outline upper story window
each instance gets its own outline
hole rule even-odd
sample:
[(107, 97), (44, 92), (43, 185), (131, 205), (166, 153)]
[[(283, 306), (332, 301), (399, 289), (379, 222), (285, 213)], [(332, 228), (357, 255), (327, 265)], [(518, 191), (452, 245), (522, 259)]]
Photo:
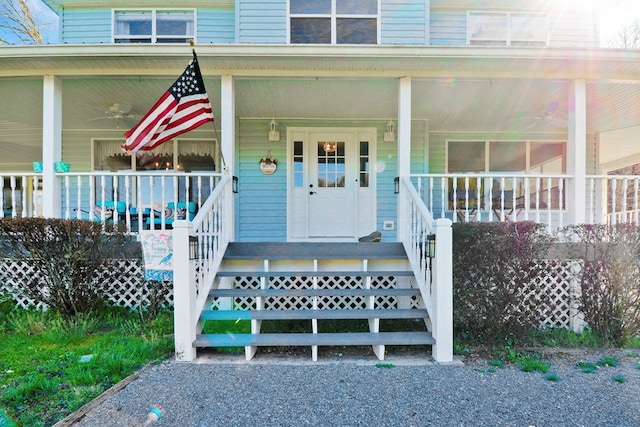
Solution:
[(114, 43), (185, 43), (195, 38), (195, 10), (115, 10), (113, 16), (113, 23)]
[(290, 0), (290, 44), (378, 44), (379, 0)]
[(472, 46), (546, 46), (548, 42), (548, 19), (546, 14), (517, 12), (469, 12), (467, 18), (467, 34), (468, 44)]

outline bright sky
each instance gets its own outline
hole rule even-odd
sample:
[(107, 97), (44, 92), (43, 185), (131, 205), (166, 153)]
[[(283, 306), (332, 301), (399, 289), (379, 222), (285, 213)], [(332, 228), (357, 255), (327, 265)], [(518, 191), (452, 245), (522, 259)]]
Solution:
[(640, 19), (640, 0), (589, 0), (595, 1), (600, 3), (601, 13), (601, 42), (605, 45), (606, 41), (617, 34), (624, 26), (629, 24), (635, 19)]

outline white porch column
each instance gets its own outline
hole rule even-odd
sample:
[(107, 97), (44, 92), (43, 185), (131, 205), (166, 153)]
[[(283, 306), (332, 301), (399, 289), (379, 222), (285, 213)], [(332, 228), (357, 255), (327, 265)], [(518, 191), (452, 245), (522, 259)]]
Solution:
[(453, 288), (452, 255), (453, 251), (452, 244), (452, 221), (448, 219), (436, 219), (435, 223), (436, 245), (435, 249), (436, 253), (433, 275), (435, 285), (432, 289), (432, 299), (436, 316), (432, 320), (433, 328), (432, 332), (436, 342), (432, 349), (432, 356), (437, 362), (444, 363), (453, 362)]
[(49, 218), (57, 218), (61, 216), (61, 189), (62, 179), (55, 176), (54, 166), (54, 162), (61, 160), (62, 128), (61, 120), (62, 94), (62, 85), (61, 80), (56, 76), (48, 75), (43, 77), (43, 132), (42, 136), (43, 184), (43, 216)]
[(583, 78), (571, 81), (569, 92), (567, 158), (567, 173), (573, 177), (566, 190), (567, 225), (586, 223), (586, 144), (586, 82)]
[[(221, 152), (225, 162), (225, 172), (233, 177), (235, 174), (235, 141), (236, 137), (235, 128), (235, 92), (233, 75), (223, 75), (221, 78), (221, 110), (220, 114), (221, 134)], [(235, 199), (232, 193), (232, 186), (229, 186), (225, 199), (230, 202), (225, 206), (224, 217), (225, 228), (230, 232), (229, 238), (231, 242), (235, 240)]]
[(194, 261), (189, 259), (189, 243), (190, 221), (176, 220), (173, 224), (173, 257), (172, 261), (173, 265), (174, 316), (174, 335), (175, 355), (176, 361), (193, 361), (196, 357), (196, 349), (192, 346), (196, 336), (196, 325), (198, 316), (196, 312), (195, 277), (195, 270)]
[[(412, 82), (410, 77), (402, 77), (399, 81), (398, 113), (397, 148), (397, 174), (400, 179), (410, 176), (411, 134), (411, 118), (412, 114), (411, 107), (411, 101), (412, 91), (411, 84)], [(398, 240), (401, 239), (403, 230), (406, 230), (406, 213), (408, 209), (406, 202), (406, 197), (401, 193), (404, 191), (402, 185), (400, 185), (400, 194), (398, 194), (398, 212), (397, 216), (398, 228)]]

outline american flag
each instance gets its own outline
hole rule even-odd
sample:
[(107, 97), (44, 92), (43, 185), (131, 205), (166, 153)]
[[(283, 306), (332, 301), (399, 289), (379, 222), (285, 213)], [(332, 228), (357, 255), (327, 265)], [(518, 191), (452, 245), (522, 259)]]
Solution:
[(122, 148), (127, 151), (134, 152), (141, 150), (148, 151), (177, 136), (214, 120), (212, 108), (205, 87), (196, 56), (194, 51), (194, 56), (185, 70), (170, 88), (161, 97), (140, 121), (137, 125), (125, 133), (126, 141)]

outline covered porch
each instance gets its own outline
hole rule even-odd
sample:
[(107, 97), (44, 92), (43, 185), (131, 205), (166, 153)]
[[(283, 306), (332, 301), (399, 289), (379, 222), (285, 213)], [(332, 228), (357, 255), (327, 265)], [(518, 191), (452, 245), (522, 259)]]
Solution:
[[(51, 46), (2, 49), (0, 94), (16, 103), (0, 120), (6, 130), (0, 143), (5, 155), (0, 164), (2, 215), (77, 218), (122, 224), (131, 234), (153, 229), (172, 230), (174, 301), (176, 320), (176, 355), (181, 361), (194, 359), (201, 316), (211, 290), (223, 287), (223, 259), (232, 242), (314, 242), (350, 243), (372, 230), (382, 231), (382, 243), (401, 242), (406, 254), (405, 267), (429, 316), (424, 320), (435, 338), (434, 359), (447, 362), (452, 359), (451, 276), (451, 221), (533, 221), (545, 223), (549, 230), (573, 223), (637, 221), (639, 182), (635, 175), (606, 175), (614, 165), (619, 171), (636, 163), (640, 147), (633, 131), (640, 122), (640, 58), (637, 52), (572, 49), (542, 49), (319, 46), (313, 49), (293, 46), (198, 46), (201, 67), (216, 118), (216, 129), (197, 129), (154, 152), (131, 155), (117, 152), (125, 131), (137, 121), (182, 71), (191, 55), (183, 46)], [(265, 258), (256, 274), (260, 288), (266, 287), (271, 262)], [(357, 274), (368, 284), (368, 260), (362, 259)], [(278, 167), (267, 173), (259, 166), (265, 158)], [(330, 275), (341, 276), (340, 260), (334, 260)], [(70, 163), (70, 172), (56, 172), (55, 163)], [(42, 162), (42, 172), (33, 171), (33, 162)], [(257, 305), (267, 293), (256, 292)], [(323, 272), (314, 267), (310, 278)]]

